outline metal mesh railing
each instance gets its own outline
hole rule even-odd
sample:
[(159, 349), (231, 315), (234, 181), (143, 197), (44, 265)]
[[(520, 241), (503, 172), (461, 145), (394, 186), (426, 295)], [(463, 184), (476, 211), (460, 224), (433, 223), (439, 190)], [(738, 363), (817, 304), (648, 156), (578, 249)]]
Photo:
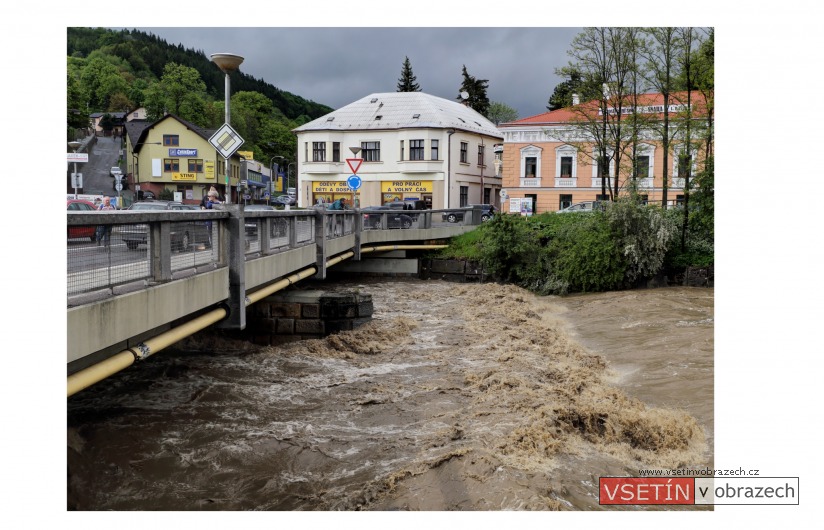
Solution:
[(156, 253), (152, 252), (151, 224), (145, 223), (82, 225), (73, 225), (68, 228), (67, 239), (67, 291), (69, 296), (110, 288), (137, 281), (155, 279), (151, 261), (153, 256), (170, 256), (169, 270), (173, 272), (194, 268), (206, 264), (220, 261), (218, 234), (219, 221), (188, 221), (184, 222), (169, 222), (168, 252)]
[[(144, 279), (150, 277), (150, 271), (146, 249), (137, 253), (130, 251), (123, 238), (124, 234), (135, 225), (116, 225), (109, 225), (74, 227), (69, 228), (69, 236), (83, 234), (82, 238), (67, 238), (67, 249), (68, 294), (72, 295), (97, 290), (115, 285)], [(90, 232), (90, 236), (84, 235)]]

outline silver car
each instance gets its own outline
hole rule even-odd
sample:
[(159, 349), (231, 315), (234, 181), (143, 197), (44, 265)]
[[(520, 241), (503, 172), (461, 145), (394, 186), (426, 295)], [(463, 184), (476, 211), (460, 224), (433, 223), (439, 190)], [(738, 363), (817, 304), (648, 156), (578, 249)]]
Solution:
[(558, 211), (557, 213), (582, 212), (590, 212), (594, 210), (599, 209), (603, 210), (604, 207), (602, 201), (586, 201), (574, 204), (569, 206)]

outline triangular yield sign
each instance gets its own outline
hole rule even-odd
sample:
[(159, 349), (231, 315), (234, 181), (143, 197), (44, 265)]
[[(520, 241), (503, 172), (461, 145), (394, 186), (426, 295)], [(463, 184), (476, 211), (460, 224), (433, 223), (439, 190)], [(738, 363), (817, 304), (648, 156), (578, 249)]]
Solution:
[(351, 169), (353, 174), (357, 174), (357, 172), (360, 166), (363, 161), (363, 159), (357, 158), (347, 158), (346, 161)]

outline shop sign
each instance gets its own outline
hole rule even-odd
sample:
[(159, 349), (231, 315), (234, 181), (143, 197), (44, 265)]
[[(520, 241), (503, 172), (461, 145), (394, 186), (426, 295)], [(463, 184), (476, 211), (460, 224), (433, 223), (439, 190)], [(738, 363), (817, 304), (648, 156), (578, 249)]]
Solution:
[(172, 175), (172, 181), (197, 181), (197, 173), (180, 173), (174, 172)]
[(211, 180), (215, 179), (215, 161), (204, 161), (204, 175), (206, 179), (211, 179)]
[(381, 184), (382, 193), (432, 193), (433, 189), (433, 181), (413, 181), (383, 181)]
[(169, 148), (169, 156), (172, 157), (180, 156), (193, 157), (197, 156), (198, 149), (184, 148)]
[(351, 190), (346, 182), (324, 181), (317, 181), (312, 183), (312, 189), (313, 193), (351, 193)]

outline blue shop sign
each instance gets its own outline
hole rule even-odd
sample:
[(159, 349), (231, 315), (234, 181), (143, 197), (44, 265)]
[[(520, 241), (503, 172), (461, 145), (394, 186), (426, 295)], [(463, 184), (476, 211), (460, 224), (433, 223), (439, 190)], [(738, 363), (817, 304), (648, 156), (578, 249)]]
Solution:
[(182, 156), (193, 157), (197, 156), (197, 149), (175, 148), (169, 148), (169, 157), (178, 156)]

